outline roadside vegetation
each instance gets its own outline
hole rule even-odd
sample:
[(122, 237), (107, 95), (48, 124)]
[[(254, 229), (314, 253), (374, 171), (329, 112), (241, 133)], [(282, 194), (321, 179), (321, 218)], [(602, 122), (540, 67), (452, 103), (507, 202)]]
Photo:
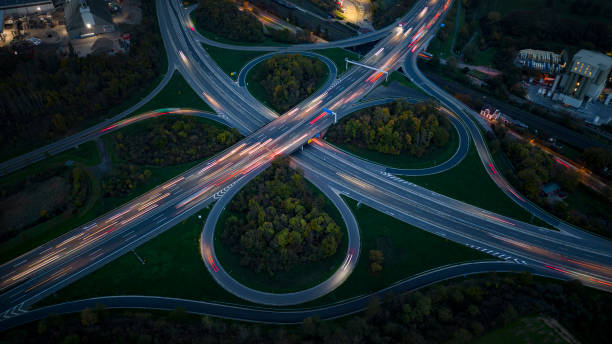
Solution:
[(5, 48), (0, 49), (0, 117), (4, 120), (0, 132), (0, 144), (3, 148), (0, 158), (4, 160), (79, 131), (125, 109), (131, 104), (135, 103), (154, 87), (165, 67), (165, 53), (156, 21), (154, 2), (142, 1), (142, 24), (133, 26), (131, 33), (131, 47), (128, 54), (120, 53), (112, 55), (98, 54), (79, 57), (71, 53), (65, 56), (53, 53), (37, 54), (33, 56), (15, 55)]
[(271, 107), (279, 113), (283, 113), (293, 107), (316, 91), (318, 87), (324, 83), (329, 73), (324, 63), (315, 58), (308, 57), (296, 54), (290, 54), (286, 55), (276, 55), (262, 62), (253, 68), (247, 75), (248, 87), (252, 94), (261, 101)]
[[(338, 72), (338, 76), (339, 76), (348, 70), (346, 68), (345, 58), (355, 61), (359, 60), (358, 54), (342, 48), (331, 48), (329, 49), (323, 49), (314, 51), (315, 53), (320, 54), (327, 57), (332, 60), (335, 64), (337, 68)], [(351, 67), (349, 64), (349, 70)]]
[(94, 142), (88, 142), (78, 147), (32, 165), (24, 169), (3, 177), (0, 183), (0, 205), (3, 211), (0, 217), (0, 263), (5, 262), (49, 240), (66, 231), (66, 227), (71, 227), (91, 210), (100, 193), (90, 169), (100, 162), (99, 153)]
[(548, 227), (546, 223), (534, 217), (504, 194), (490, 178), (484, 168), (473, 144), (471, 144), (468, 154), (464, 160), (453, 168), (447, 171), (433, 175), (413, 177), (401, 177), (411, 182), (436, 192), (486, 210), (539, 226)]
[(181, 164), (201, 159), (210, 156), (235, 143), (242, 136), (237, 130), (224, 127), (220, 125), (214, 125), (210, 122), (204, 122), (190, 116), (172, 116), (164, 118), (155, 118), (144, 122), (134, 130), (126, 133), (119, 132), (113, 136), (114, 148), (121, 159), (134, 164), (164, 166)]
[[(111, 210), (184, 171), (206, 158), (229, 146), (242, 137), (237, 132), (218, 123), (201, 118), (179, 117), (166, 116), (142, 121), (101, 137), (98, 147), (94, 141), (83, 144), (78, 148), (61, 153), (6, 176), (0, 183), (0, 203), (5, 205), (0, 221), (4, 221), (0, 231), (0, 263), (16, 257)], [(188, 86), (179, 73), (171, 79), (169, 84), (140, 110), (148, 110), (161, 106), (187, 106), (199, 109), (208, 107)]]
[(456, 150), (458, 140), (456, 131), (446, 116), (438, 111), (432, 103), (424, 103), (412, 104), (406, 101), (395, 101), (389, 104), (361, 110), (344, 118), (340, 122), (329, 129), (326, 138), (331, 142), (349, 151), (374, 161), (386, 164), (390, 163), (395, 167), (407, 167), (421, 166), (428, 163), (442, 162), (452, 156)]
[(237, 80), (239, 74), (242, 68), (250, 61), (262, 55), (269, 53), (270, 52), (254, 51), (246, 51), (225, 49), (203, 44), (203, 47), (215, 62), (224, 72), (235, 80)]
[(257, 289), (273, 291), (294, 291), (304, 289), (321, 282), (335, 271), (342, 260), (346, 251), (346, 232), (343, 220), (337, 210), (325, 196), (313, 186), (305, 181), (301, 172), (289, 168), (289, 158), (273, 161), (271, 166), (250, 182), (232, 199), (218, 224), (215, 234), (215, 250), (221, 265), (238, 280)]
[(429, 233), (381, 212), (347, 197), (343, 197), (358, 222), (361, 238), (361, 251), (359, 260), (354, 270), (344, 283), (328, 295), (304, 305), (310, 307), (327, 304), (378, 291), (404, 279), (409, 278), (419, 273), (445, 265), (454, 264), (471, 261), (493, 260), (497, 258)]
[[(202, 300), (213, 300), (237, 303), (244, 302), (219, 287), (207, 270), (200, 254), (199, 243), (200, 235), (209, 210), (205, 209), (196, 214), (150, 240), (144, 244), (125, 254), (108, 264), (40, 301), (35, 306), (41, 306), (90, 297), (113, 295), (143, 295), (177, 297)], [(141, 263), (136, 254), (146, 263)], [(190, 281), (183, 284), (179, 281)]]
[[(580, 175), (559, 163), (554, 161), (552, 156), (546, 153), (542, 149), (519, 139), (510, 132), (503, 125), (494, 126), (497, 137), (490, 141), (491, 150), (492, 154), (504, 155), (497, 159), (502, 167), (504, 176), (532, 201), (561, 219), (582, 228), (607, 237), (612, 237), (612, 215), (609, 210), (610, 201), (606, 199), (606, 195), (600, 195), (580, 184)], [(602, 148), (595, 148), (586, 150), (585, 156), (591, 167), (606, 166), (611, 163), (610, 152)], [(559, 193), (550, 196), (543, 193), (542, 186), (553, 183), (560, 187)]]
[[(188, 315), (181, 307), (168, 313), (148, 310), (107, 310), (101, 305), (74, 315), (54, 316), (7, 331), (4, 336), (10, 343), (38, 343), (42, 341), (65, 342), (115, 342), (123, 340), (142, 343), (152, 342), (154, 338), (164, 342), (192, 342), (195, 337), (207, 343), (225, 340), (229, 342), (241, 342), (247, 339), (254, 342), (289, 343), (315, 342), (320, 343), (398, 343), (402, 342), (427, 343), (498, 343), (505, 339), (515, 338), (519, 339), (536, 338), (536, 343), (551, 337), (556, 343), (562, 332), (565, 339), (571, 336), (584, 343), (607, 342), (610, 317), (611, 294), (583, 287), (578, 282), (561, 282), (532, 276), (528, 274), (508, 274), (498, 275), (494, 273), (440, 283), (406, 295), (389, 295), (381, 299), (373, 298), (363, 312), (335, 320), (321, 321), (315, 317), (305, 319), (301, 325), (285, 326), (266, 325), (224, 320), (207, 316)], [(547, 326), (532, 327), (534, 315), (538, 315)], [(502, 338), (500, 332), (507, 328), (506, 333)]]
[(207, 104), (201, 98), (190, 86), (179, 72), (175, 71), (173, 75), (164, 88), (154, 97), (151, 100), (135, 111), (135, 114), (144, 112), (166, 108), (186, 108), (213, 112), (213, 109)]
[(393, 71), (389, 76), (388, 79), (382, 82), (381, 85), (386, 87), (388, 86), (395, 81), (396, 82), (400, 84), (418, 91), (424, 96), (428, 96), (424, 91), (413, 83), (403, 74), (397, 71)]

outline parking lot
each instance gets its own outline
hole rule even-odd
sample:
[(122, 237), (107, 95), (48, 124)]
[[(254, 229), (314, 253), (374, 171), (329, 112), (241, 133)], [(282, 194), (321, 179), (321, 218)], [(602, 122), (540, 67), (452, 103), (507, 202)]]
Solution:
[[(69, 42), (78, 56), (84, 56), (97, 50), (105, 52), (115, 52), (124, 51), (126, 46), (119, 43), (122, 36), (120, 30), (128, 25), (136, 25), (140, 23), (142, 18), (140, 6), (140, 0), (123, 0), (120, 7), (113, 0), (109, 6), (111, 10), (113, 21), (119, 31), (80, 39), (70, 39), (66, 28), (63, 8), (58, 8), (46, 13), (34, 13), (24, 16), (15, 16), (5, 15), (3, 32), (0, 36), (0, 47), (7, 47), (21, 41), (31, 44), (35, 50), (55, 50), (66, 54), (69, 50)], [(97, 43), (100, 38), (104, 38)]]

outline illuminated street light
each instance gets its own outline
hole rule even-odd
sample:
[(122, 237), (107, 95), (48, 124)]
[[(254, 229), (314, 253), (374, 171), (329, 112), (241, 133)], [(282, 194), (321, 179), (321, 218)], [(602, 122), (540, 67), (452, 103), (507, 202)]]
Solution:
[(89, 29), (91, 29), (91, 24), (90, 23), (86, 23), (86, 27)]

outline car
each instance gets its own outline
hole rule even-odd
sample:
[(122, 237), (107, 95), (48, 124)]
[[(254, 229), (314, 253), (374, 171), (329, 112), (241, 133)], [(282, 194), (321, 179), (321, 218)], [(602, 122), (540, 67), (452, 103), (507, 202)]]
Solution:
[(37, 46), (41, 44), (42, 42), (41, 40), (35, 37), (30, 37), (26, 39), (28, 41)]

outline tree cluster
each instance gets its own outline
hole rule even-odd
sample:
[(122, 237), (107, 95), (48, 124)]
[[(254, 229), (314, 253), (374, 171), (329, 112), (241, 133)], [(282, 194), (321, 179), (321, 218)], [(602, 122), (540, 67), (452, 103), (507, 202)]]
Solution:
[(89, 55), (85, 57), (78, 57), (74, 55), (61, 56), (54, 53), (36, 54), (33, 58), (29, 59), (10, 53), (8, 49), (0, 48), (0, 116), (4, 122), (0, 129), (0, 145), (7, 150), (17, 149), (25, 145), (38, 144), (65, 136), (107, 116), (110, 109), (124, 102), (133, 95), (144, 91), (160, 72), (163, 47), (157, 26), (153, 1), (142, 1), (142, 23), (131, 30), (132, 42), (129, 54), (119, 53), (112, 55)]
[(372, 24), (377, 29), (384, 27), (393, 23), (398, 18), (407, 13), (414, 4), (415, 0), (399, 0), (395, 1), (377, 0), (372, 0)]
[(237, 41), (256, 42), (262, 42), (264, 39), (263, 25), (258, 21), (256, 17), (247, 11), (240, 11), (234, 2), (229, 0), (199, 0), (198, 7), (194, 10), (193, 15), (198, 26), (203, 29), (228, 39)]
[(316, 87), (324, 76), (326, 67), (322, 62), (317, 59), (295, 54), (290, 54), (286, 55), (278, 55), (264, 61), (250, 73), (254, 73), (254, 80), (260, 84), (269, 98), (272, 106), (281, 113), (286, 111), (316, 91)]
[(518, 140), (510, 135), (500, 126), (495, 126), (495, 131), (500, 139), (491, 141), (492, 153), (501, 148), (512, 164), (513, 170), (503, 171), (509, 181), (514, 185), (531, 200), (540, 205), (560, 218), (582, 228), (607, 236), (612, 236), (612, 224), (610, 214), (605, 214), (595, 211), (587, 215), (576, 209), (570, 209), (566, 202), (560, 201), (553, 204), (547, 202), (545, 196), (541, 194), (541, 187), (545, 184), (551, 182), (557, 183), (561, 186), (562, 190), (572, 197), (572, 192), (576, 190), (579, 184), (579, 175), (553, 161), (552, 157), (539, 148)]
[(449, 140), (451, 125), (447, 118), (440, 114), (433, 103), (421, 103), (414, 105), (404, 101), (396, 101), (388, 105), (378, 106), (373, 109), (367, 109), (361, 110), (341, 121), (329, 130), (327, 136), (331, 142), (346, 143), (382, 153), (395, 155), (404, 154), (420, 157), (434, 149), (445, 146)]
[(572, 191), (578, 186), (578, 175), (564, 168), (559, 168), (550, 155), (539, 148), (528, 143), (520, 141), (511, 135), (501, 126), (495, 126), (496, 132), (501, 139), (501, 148), (512, 164), (514, 171), (509, 171), (508, 177), (517, 182), (520, 190), (531, 199), (538, 199), (542, 185), (551, 182), (558, 182), (566, 191)]
[(287, 327), (228, 321), (206, 316), (200, 318), (179, 308), (164, 317), (145, 311), (114, 311), (111, 315), (101, 307), (87, 310), (78, 317), (62, 317), (54, 315), (40, 321), (6, 332), (4, 338), (13, 343), (73, 342), (94, 343), (126, 342), (149, 343), (332, 343), (471, 343), (489, 331), (508, 325), (522, 317), (542, 316), (556, 319), (578, 340), (585, 343), (606, 343), (609, 338), (609, 325), (612, 320), (612, 300), (609, 294), (585, 288), (577, 282), (560, 282), (537, 278), (526, 274), (498, 276), (494, 274), (436, 285), (407, 295), (387, 295), (381, 300), (373, 299), (364, 312), (338, 320), (322, 321), (314, 317), (305, 319), (301, 325)]
[(584, 150), (581, 155), (581, 159), (589, 169), (596, 173), (601, 173), (607, 171), (612, 171), (612, 150), (601, 147), (589, 147)]
[(152, 176), (152, 172), (139, 166), (130, 164), (114, 166), (112, 169), (102, 182), (103, 197), (120, 197), (127, 194), (138, 185), (144, 182)]
[(298, 264), (317, 261), (335, 255), (342, 241), (343, 234), (340, 227), (325, 211), (326, 200), (323, 195), (314, 193), (311, 187), (305, 182), (301, 173), (290, 168), (287, 158), (273, 161), (271, 166), (241, 190), (227, 207), (230, 215), (224, 223), (221, 237), (223, 244), (242, 257), (241, 264), (249, 267), (258, 272), (264, 271), (270, 274), (280, 271), (287, 271)]
[(170, 118), (157, 118), (146, 121), (138, 132), (134, 134), (119, 132), (113, 135), (114, 148), (122, 159), (134, 164), (145, 165), (165, 166), (186, 163), (207, 157), (235, 143), (242, 135), (235, 129), (223, 129), (217, 126), (204, 123), (193, 118)]

